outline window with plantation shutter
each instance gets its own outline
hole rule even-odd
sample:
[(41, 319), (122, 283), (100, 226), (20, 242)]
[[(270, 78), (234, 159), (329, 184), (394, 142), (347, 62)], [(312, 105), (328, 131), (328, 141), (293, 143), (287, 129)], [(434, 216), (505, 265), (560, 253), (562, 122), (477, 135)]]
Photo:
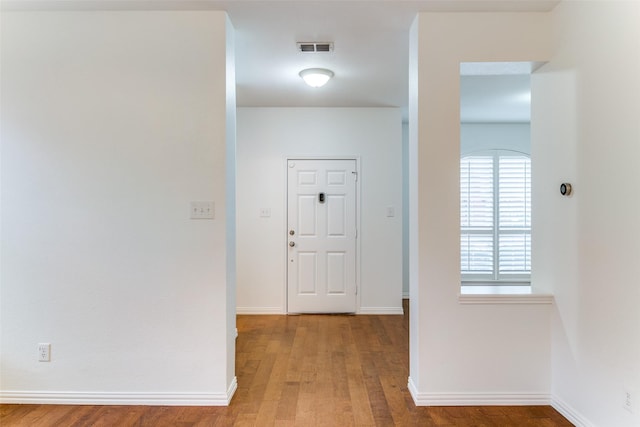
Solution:
[(460, 169), (461, 219), (461, 272), (463, 280), (496, 281), (510, 281), (529, 278), (531, 270), (531, 170), (530, 159), (527, 155), (503, 151), (495, 151), (487, 154), (466, 156), (461, 159)]

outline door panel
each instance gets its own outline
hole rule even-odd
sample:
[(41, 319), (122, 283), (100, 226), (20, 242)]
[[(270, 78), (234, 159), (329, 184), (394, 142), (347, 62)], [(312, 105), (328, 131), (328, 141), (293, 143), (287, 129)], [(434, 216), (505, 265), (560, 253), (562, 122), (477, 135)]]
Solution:
[(346, 175), (345, 171), (327, 171), (327, 184), (328, 186), (335, 185), (345, 185), (346, 181)]
[(289, 313), (309, 313), (356, 312), (356, 160), (289, 160), (288, 165), (288, 227), (287, 266), (288, 308)]
[(315, 195), (299, 195), (298, 200), (298, 210), (297, 214), (298, 224), (298, 235), (308, 237), (317, 237), (317, 217)]
[(317, 278), (317, 254), (314, 252), (302, 252), (298, 251), (297, 257), (298, 267), (297, 284), (298, 290), (298, 294), (315, 295), (317, 292), (317, 286), (316, 282)]
[(328, 284), (327, 292), (330, 294), (346, 294), (347, 290), (346, 281), (346, 254), (343, 252), (331, 252), (327, 254), (327, 286)]
[(327, 196), (327, 236), (334, 237), (346, 237), (347, 206), (347, 201), (344, 195)]

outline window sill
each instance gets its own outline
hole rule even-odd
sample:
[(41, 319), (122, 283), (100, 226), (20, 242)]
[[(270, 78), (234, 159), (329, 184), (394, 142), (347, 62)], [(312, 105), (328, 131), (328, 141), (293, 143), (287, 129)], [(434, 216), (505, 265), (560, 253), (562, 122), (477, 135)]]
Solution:
[(530, 305), (535, 304), (551, 305), (554, 301), (554, 296), (549, 294), (540, 294), (532, 293), (530, 286), (517, 285), (513, 286), (507, 286), (503, 285), (499, 286), (468, 286), (463, 285), (457, 301), (461, 304), (526, 304)]

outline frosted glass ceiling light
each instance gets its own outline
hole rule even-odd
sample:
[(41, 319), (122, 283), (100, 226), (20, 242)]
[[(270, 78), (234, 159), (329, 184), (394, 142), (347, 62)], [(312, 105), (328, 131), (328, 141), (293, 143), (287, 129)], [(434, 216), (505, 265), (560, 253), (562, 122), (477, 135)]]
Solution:
[(334, 76), (333, 72), (327, 69), (317, 68), (311, 68), (303, 70), (299, 73), (300, 77), (311, 87), (320, 87), (326, 84), (330, 78)]

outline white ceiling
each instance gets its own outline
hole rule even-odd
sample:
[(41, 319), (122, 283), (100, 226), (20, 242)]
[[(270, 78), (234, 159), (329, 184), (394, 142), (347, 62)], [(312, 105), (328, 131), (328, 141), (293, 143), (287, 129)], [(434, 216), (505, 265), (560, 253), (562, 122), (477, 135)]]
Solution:
[[(327, 0), (323, 1), (305, 0), (274, 1), (218, 0), (3, 0), (3, 9), (76, 10), (227, 10), (236, 32), (236, 73), (238, 106), (317, 107), (400, 107), (406, 115), (408, 99), (408, 55), (409, 27), (418, 11), (547, 11), (556, 6), (559, 0), (431, 0), (414, 1), (392, 0)], [(311, 67), (330, 68), (336, 75), (325, 87), (317, 89), (307, 87), (298, 75), (299, 71)], [(326, 41), (334, 43), (334, 52), (310, 54), (298, 52), (295, 45), (299, 41)], [(477, 98), (483, 90), (470, 90)]]

